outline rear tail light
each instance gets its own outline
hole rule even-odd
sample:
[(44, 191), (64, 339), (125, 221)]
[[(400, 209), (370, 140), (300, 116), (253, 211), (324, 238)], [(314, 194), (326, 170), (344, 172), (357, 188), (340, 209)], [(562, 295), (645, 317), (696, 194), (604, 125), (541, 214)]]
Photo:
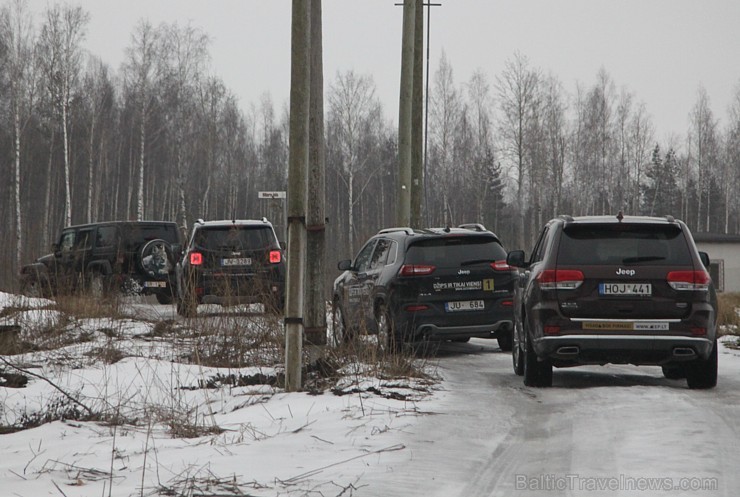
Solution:
[(271, 264), (275, 264), (280, 263), (282, 259), (282, 255), (280, 251), (278, 250), (271, 250), (269, 253), (269, 261)]
[(421, 304), (417, 305), (409, 305), (404, 309), (408, 312), (416, 312), (425, 310), (429, 309), (429, 306)]
[(189, 254), (189, 258), (190, 264), (195, 266), (204, 264), (203, 263), (203, 256), (201, 253), (197, 252), (192, 252)]
[(494, 271), (510, 271), (514, 270), (514, 268), (508, 265), (505, 260), (497, 260), (499, 261), (495, 261), (490, 264)]
[(579, 270), (555, 270), (551, 269), (542, 271), (537, 278), (541, 289), (546, 290), (574, 290), (582, 285), (584, 278), (583, 273)]
[(711, 278), (706, 271), (673, 271), (668, 273), (666, 279), (668, 283), (674, 290), (685, 291), (692, 291), (696, 290), (703, 291), (707, 291), (711, 282)]
[(703, 327), (692, 327), (691, 329), (692, 335), (697, 336), (705, 336), (707, 333), (707, 329)]
[(436, 267), (432, 265), (403, 265), (399, 271), (399, 276), (420, 276), (432, 274), (435, 271)]
[(556, 325), (545, 325), (543, 328), (544, 334), (549, 335), (557, 335), (559, 334), (561, 329), (560, 326)]
[(501, 305), (505, 307), (512, 307), (513, 305), (513, 300), (505, 300), (501, 302)]

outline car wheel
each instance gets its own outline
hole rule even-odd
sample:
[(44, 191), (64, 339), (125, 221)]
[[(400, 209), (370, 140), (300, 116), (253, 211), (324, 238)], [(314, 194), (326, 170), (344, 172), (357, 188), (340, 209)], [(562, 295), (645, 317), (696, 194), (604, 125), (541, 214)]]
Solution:
[(708, 359), (704, 360), (700, 359), (686, 365), (686, 377), (689, 389), (707, 389), (714, 388), (717, 383), (718, 355), (717, 348), (717, 342), (715, 338), (712, 350)]
[(155, 294), (155, 295), (157, 302), (162, 305), (170, 305), (173, 303), (174, 299), (170, 292), (159, 292)]
[(110, 287), (108, 277), (99, 271), (92, 271), (87, 274), (85, 285), (89, 295), (96, 299), (102, 299), (108, 296)]
[(673, 380), (682, 379), (686, 378), (686, 372), (685, 367), (678, 365), (667, 365), (662, 367), (662, 371), (665, 378)]
[(42, 276), (37, 278), (23, 278), (21, 281), (20, 291), (23, 296), (34, 298), (42, 298), (50, 295), (48, 280)]
[(523, 373), (525, 385), (533, 387), (550, 387), (552, 384), (552, 364), (547, 360), (539, 361), (535, 352), (529, 336), (525, 328), (524, 338), (525, 342), (524, 365), (524, 369)]
[(512, 361), (513, 367), (515, 374), (519, 376), (523, 376), (524, 372), (523, 354), (521, 346), (522, 344), (519, 342), (516, 331), (512, 331)]
[(378, 351), (384, 353), (390, 353), (397, 352), (401, 349), (401, 345), (399, 338), (396, 336), (393, 317), (387, 307), (383, 305), (381, 305), (376, 312), (377, 332), (377, 337)]
[(334, 299), (332, 306), (332, 335), (335, 347), (348, 342), (352, 339), (352, 338), (346, 326), (345, 317), (338, 299)]
[(507, 352), (512, 351), (512, 333), (511, 329), (507, 328), (500, 332), (499, 336), (497, 340), (499, 346), (502, 351)]

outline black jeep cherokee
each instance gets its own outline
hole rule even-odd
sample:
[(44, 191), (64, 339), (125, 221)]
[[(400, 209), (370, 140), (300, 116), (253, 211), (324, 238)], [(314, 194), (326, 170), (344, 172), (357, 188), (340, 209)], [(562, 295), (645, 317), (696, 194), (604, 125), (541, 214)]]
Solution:
[(167, 304), (173, 301), (174, 266), (182, 248), (180, 232), (175, 223), (162, 221), (144, 221), (140, 222), (114, 221), (72, 226), (63, 229), (58, 239), (52, 246), (52, 252), (23, 267), (20, 274), (21, 292), (28, 295), (49, 297), (61, 293), (68, 293), (88, 290), (98, 297), (112, 290), (126, 294), (154, 294), (160, 303)]
[(716, 293), (706, 267), (709, 263), (708, 254), (698, 252), (687, 225), (669, 216), (664, 218), (623, 216), (572, 217), (564, 216), (549, 221), (544, 227), (528, 262), (523, 251), (513, 251), (508, 254), (507, 263), (522, 269), (522, 277), (515, 294), (515, 322), (513, 364), (516, 373), (524, 376), (525, 385), (549, 387), (552, 383), (552, 368), (607, 363), (662, 366), (665, 376), (672, 379), (686, 377), (689, 388), (712, 388), (717, 382)]
[(177, 313), (186, 317), (196, 316), (198, 304), (232, 305), (250, 303), (262, 303), (267, 310), (282, 312), (285, 298), (285, 277), (286, 273), (284, 252), (278, 240), (272, 224), (264, 218), (260, 220), (231, 220), (209, 221), (197, 220), (183, 257), (177, 267), (178, 293)]
[(352, 339), (357, 333), (378, 334), (379, 346), (399, 350), (404, 343), (428, 338), (466, 341), (472, 337), (496, 337), (502, 350), (511, 350), (513, 288), (516, 272), (505, 263), (506, 252), (496, 235), (479, 224), (471, 224), (453, 228), (414, 229), (408, 228), (393, 228), (381, 230), (364, 245), (354, 259), (339, 261), (338, 268), (343, 272), (335, 281), (333, 287), (333, 320), (335, 341)]

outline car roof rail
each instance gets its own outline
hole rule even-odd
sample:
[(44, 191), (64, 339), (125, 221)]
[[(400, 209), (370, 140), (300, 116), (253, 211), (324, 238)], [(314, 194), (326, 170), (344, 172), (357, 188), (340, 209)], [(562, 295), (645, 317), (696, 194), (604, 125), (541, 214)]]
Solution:
[(387, 228), (379, 230), (377, 234), (386, 234), (395, 232), (399, 232), (401, 231), (408, 235), (412, 235), (414, 234), (414, 230), (412, 228), (408, 227), (390, 227), (392, 228)]
[(562, 214), (558, 216), (559, 218), (564, 220), (566, 222), (573, 222), (574, 220), (573, 216), (566, 214)]
[(484, 225), (480, 223), (465, 223), (459, 225), (458, 228), (481, 232), (483, 231), (487, 231)]

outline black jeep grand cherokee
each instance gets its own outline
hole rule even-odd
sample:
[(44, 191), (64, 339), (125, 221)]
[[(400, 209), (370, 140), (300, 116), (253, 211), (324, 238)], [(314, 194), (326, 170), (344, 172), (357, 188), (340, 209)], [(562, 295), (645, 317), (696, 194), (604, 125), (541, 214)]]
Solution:
[(398, 350), (404, 343), (427, 339), (466, 341), (472, 337), (497, 338), (502, 350), (511, 350), (511, 342), (513, 290), (516, 272), (505, 263), (506, 252), (497, 236), (479, 224), (469, 224), (454, 228), (434, 228), (426, 229), (396, 228), (384, 229), (368, 240), (353, 260), (342, 260), (337, 265), (342, 272), (333, 285), (334, 340), (341, 342), (361, 333), (378, 335), (379, 346)]
[(717, 383), (716, 293), (706, 267), (709, 263), (708, 254), (698, 252), (687, 225), (669, 216), (664, 218), (621, 216), (572, 217), (564, 216), (549, 221), (544, 227), (529, 259), (519, 250), (508, 253), (507, 263), (522, 269), (522, 277), (516, 291), (513, 363), (515, 372), (524, 376), (525, 385), (551, 386), (553, 367), (614, 363), (641, 365), (661, 365), (667, 378), (686, 377), (689, 388), (713, 388)]

